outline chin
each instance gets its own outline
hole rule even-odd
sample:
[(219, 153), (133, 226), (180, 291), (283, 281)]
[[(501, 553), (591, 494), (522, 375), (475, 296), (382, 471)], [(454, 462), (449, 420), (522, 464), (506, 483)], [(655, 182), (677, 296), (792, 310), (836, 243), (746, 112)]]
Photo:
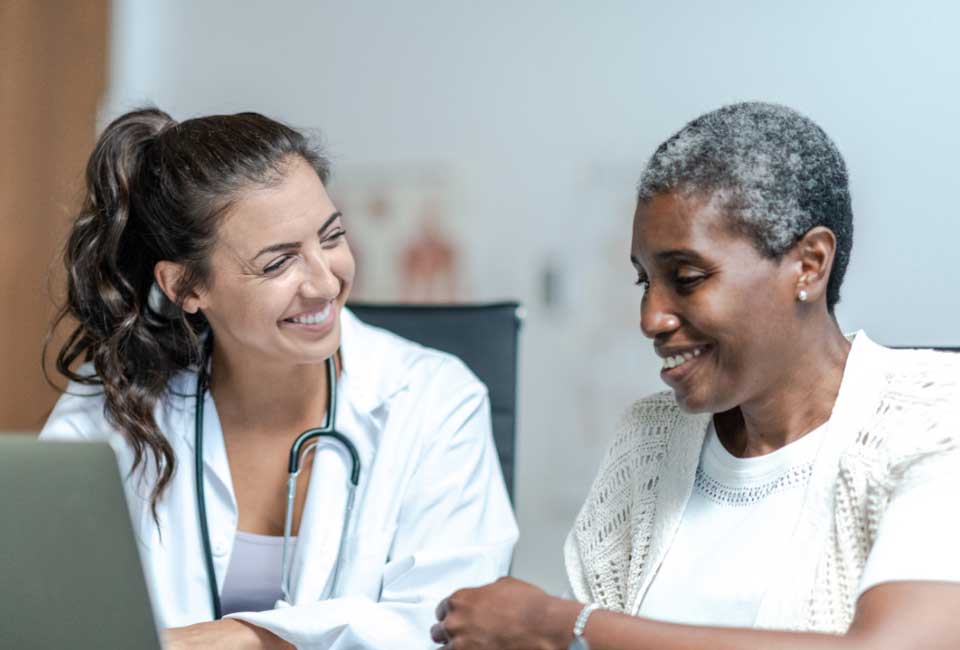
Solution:
[(700, 413), (713, 413), (717, 412), (715, 400), (706, 395), (688, 392), (681, 393), (674, 391), (675, 400), (682, 411), (693, 414)]

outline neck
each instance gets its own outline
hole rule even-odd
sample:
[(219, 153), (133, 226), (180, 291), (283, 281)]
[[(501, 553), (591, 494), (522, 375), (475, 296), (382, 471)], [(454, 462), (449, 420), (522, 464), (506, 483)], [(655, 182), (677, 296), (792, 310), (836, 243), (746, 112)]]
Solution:
[(262, 363), (251, 358), (238, 362), (235, 355), (228, 354), (215, 343), (212, 358), (210, 389), (216, 401), (218, 413), (222, 421), (236, 424), (240, 430), (258, 431), (269, 430), (284, 431), (303, 428), (305, 422), (315, 423), (308, 426), (318, 426), (327, 411), (327, 372), (326, 363), (289, 365)]
[(796, 351), (790, 358), (778, 361), (783, 371), (778, 381), (771, 382), (771, 388), (756, 398), (716, 417), (717, 428), (726, 447), (737, 457), (750, 457), (764, 455), (797, 440), (829, 419), (838, 394), (850, 345), (831, 316), (818, 328), (806, 328), (805, 335), (793, 338), (790, 349)]

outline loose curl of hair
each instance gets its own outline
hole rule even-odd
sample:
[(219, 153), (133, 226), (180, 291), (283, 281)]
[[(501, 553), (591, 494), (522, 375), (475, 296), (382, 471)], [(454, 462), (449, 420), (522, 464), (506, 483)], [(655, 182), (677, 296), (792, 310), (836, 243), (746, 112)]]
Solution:
[(725, 106), (696, 118), (659, 146), (649, 161), (638, 184), (639, 202), (649, 201), (654, 195), (674, 192), (716, 200), (735, 230), (746, 235), (762, 255), (777, 261), (814, 226), (828, 227), (836, 237), (837, 247), (827, 289), (827, 307), (831, 314), (840, 298), (840, 289), (850, 257), (853, 237), (853, 218), (846, 166), (837, 146), (816, 123), (793, 109), (771, 103), (748, 102)]
[[(151, 459), (157, 478), (151, 490), (151, 506), (156, 518), (156, 504), (174, 475), (176, 460), (172, 447), (154, 418), (155, 406), (166, 394), (171, 376), (185, 369), (196, 368), (204, 357), (202, 340), (210, 327), (201, 313), (189, 314), (178, 308), (193, 289), (206, 286), (210, 275), (209, 261), (221, 221), (231, 206), (248, 191), (279, 184), (288, 166), (299, 157), (309, 163), (325, 183), (330, 172), (326, 158), (300, 132), (257, 113), (206, 116), (179, 122), (154, 107), (125, 113), (110, 124), (100, 136), (86, 166), (86, 196), (72, 226), (63, 255), (67, 276), (67, 298), (53, 319), (44, 350), (44, 361), (53, 333), (69, 318), (77, 322), (56, 357), (56, 369), (75, 383), (101, 387), (105, 400), (105, 414), (109, 422), (126, 436), (134, 453), (133, 471)], [(176, 288), (175, 304), (150, 305), (155, 265), (162, 260), (178, 263), (183, 271)], [(76, 369), (77, 360), (92, 363), (93, 374)]]

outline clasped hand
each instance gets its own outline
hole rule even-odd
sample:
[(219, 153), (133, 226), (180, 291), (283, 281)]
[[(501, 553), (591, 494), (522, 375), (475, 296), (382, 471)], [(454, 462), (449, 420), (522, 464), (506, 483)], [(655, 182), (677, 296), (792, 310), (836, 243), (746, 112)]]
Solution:
[(566, 648), (580, 606), (574, 602), (552, 597), (534, 585), (511, 578), (502, 578), (494, 583), (480, 588), (461, 589), (439, 603), (436, 612), (438, 621), (431, 629), (431, 639), (447, 650), (557, 650)]

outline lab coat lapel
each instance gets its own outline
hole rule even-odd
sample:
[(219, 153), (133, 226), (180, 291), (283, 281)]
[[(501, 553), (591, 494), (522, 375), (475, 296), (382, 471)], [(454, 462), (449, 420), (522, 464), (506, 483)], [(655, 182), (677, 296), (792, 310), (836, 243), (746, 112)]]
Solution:
[(310, 486), (302, 514), (296, 550), (292, 559), (291, 587), (294, 604), (311, 602), (329, 597), (343, 529), (349, 476), (350, 457), (337, 442), (322, 439), (315, 451), (310, 476)]
[[(208, 482), (208, 491), (212, 488), (218, 491), (217, 496), (231, 504), (235, 512), (236, 505), (228, 459), (219, 418), (212, 396), (208, 390), (204, 395), (203, 440), (203, 461), (206, 469), (205, 478)], [(181, 459), (181, 471), (193, 472), (196, 434), (195, 427), (195, 415), (196, 401), (192, 394), (189, 400), (190, 406), (184, 410), (185, 417), (182, 433), (185, 444), (191, 455), (189, 459)], [(208, 494), (206, 498), (210, 499), (212, 495)]]
[[(367, 327), (346, 309), (342, 313), (341, 355), (342, 369), (337, 392), (338, 403), (336, 429), (352, 441), (358, 451), (361, 467), (354, 507), (346, 533), (346, 541), (339, 565), (338, 592), (343, 593), (349, 579), (344, 573), (348, 570), (357, 532), (368, 522), (379, 527), (379, 499), (366, 497), (370, 476), (380, 435), (384, 432), (389, 411), (389, 399), (407, 386), (407, 380), (397, 368), (385, 366), (366, 334)], [(351, 458), (338, 442), (326, 441), (316, 448), (310, 479), (310, 485), (301, 519), (297, 546), (292, 561), (291, 587), (293, 604), (307, 603), (338, 595), (331, 593), (341, 539), (343, 535)]]
[[(363, 541), (358, 531), (380, 522), (384, 518), (379, 510), (388, 500), (369, 495), (371, 471), (376, 450), (376, 433), (383, 431), (389, 408), (389, 402), (382, 403), (371, 410), (359, 410), (360, 405), (349, 399), (348, 382), (341, 381), (338, 392), (340, 401), (336, 428), (353, 442), (357, 450), (361, 469), (352, 512), (344, 529), (351, 458), (338, 442), (329, 441), (317, 448), (310, 476), (310, 484), (300, 525), (300, 533), (292, 564), (291, 588), (294, 604), (307, 603), (343, 594), (349, 587), (348, 570), (357, 545)], [(342, 557), (338, 559), (341, 537), (346, 534)], [(333, 593), (335, 570), (340, 572), (337, 578), (337, 593)]]
[[(369, 507), (376, 507), (375, 498), (367, 505), (365, 496), (379, 435), (386, 424), (387, 400), (407, 383), (398, 369), (387, 366), (372, 347), (366, 333), (367, 327), (345, 308), (341, 313), (341, 354), (342, 368), (337, 387), (338, 412), (334, 428), (348, 438), (355, 446), (360, 459), (360, 479), (348, 527), (344, 531), (351, 460), (349, 455), (338, 442), (324, 441), (316, 449), (310, 474), (310, 485), (304, 505), (297, 545), (291, 564), (291, 594), (294, 604), (308, 603), (337, 595), (332, 593), (335, 570), (346, 571), (352, 551), (351, 535), (356, 533), (363, 519), (370, 520), (377, 516)], [(337, 580), (338, 591), (343, 592), (347, 577), (341, 573)], [(346, 537), (342, 559), (337, 557), (344, 532)]]
[[(212, 395), (207, 391), (204, 396), (203, 433), (203, 449), (204, 479), (206, 513), (218, 590), (222, 590), (228, 569), (230, 553), (235, 535), (238, 509), (220, 421)], [(194, 395), (196, 384), (196, 373), (190, 373), (186, 382), (179, 387), (186, 396), (182, 416), (181, 432), (186, 455), (180, 458), (179, 472), (186, 472), (191, 476), (190, 485), (194, 486), (196, 438), (195, 424), (196, 402)], [(204, 584), (202, 602), (208, 602), (208, 595), (206, 567), (201, 565), (199, 571), (184, 576), (191, 585)], [(196, 497), (192, 493), (185, 498), (191, 505), (192, 518), (196, 521), (198, 516)], [(203, 555), (198, 528), (194, 538), (201, 559)], [(194, 493), (196, 487), (191, 487), (190, 491)]]

